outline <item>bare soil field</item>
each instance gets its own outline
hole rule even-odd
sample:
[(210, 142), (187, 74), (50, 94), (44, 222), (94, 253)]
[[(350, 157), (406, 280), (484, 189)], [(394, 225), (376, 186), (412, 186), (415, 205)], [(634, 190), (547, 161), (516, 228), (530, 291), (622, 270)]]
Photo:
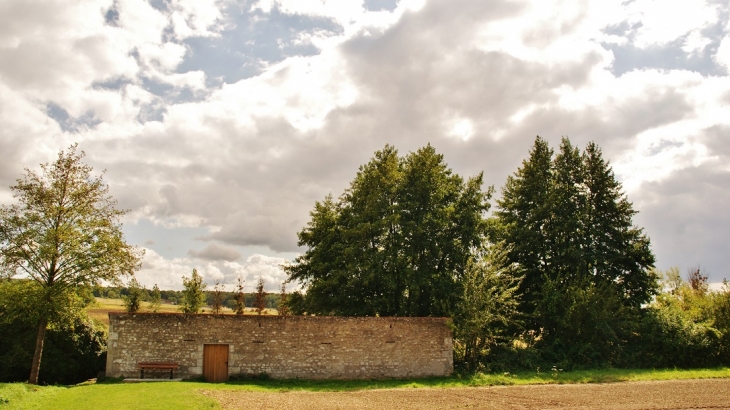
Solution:
[(580, 384), (447, 388), (390, 389), (343, 392), (247, 392), (219, 390), (202, 392), (207, 396), (216, 398), (224, 409), (454, 409), (459, 408), (482, 409), (609, 409), (650, 410), (707, 409), (730, 409), (730, 379), (703, 379), (699, 380), (683, 380), (597, 384)]

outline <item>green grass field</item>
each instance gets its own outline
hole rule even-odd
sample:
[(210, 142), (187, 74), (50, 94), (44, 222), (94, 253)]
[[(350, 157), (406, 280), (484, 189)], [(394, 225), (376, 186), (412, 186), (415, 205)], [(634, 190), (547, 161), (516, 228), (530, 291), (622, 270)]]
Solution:
[(0, 408), (15, 409), (87, 409), (91, 410), (106, 409), (156, 409), (160, 408), (191, 409), (217, 409), (220, 405), (202, 392), (206, 390), (228, 390), (282, 392), (299, 390), (320, 392), (325, 391), (346, 391), (389, 388), (432, 388), (565, 383), (595, 383), (683, 379), (730, 378), (730, 368), (693, 370), (618, 370), (614, 369), (570, 372), (528, 372), (512, 374), (461, 376), (405, 380), (324, 381), (290, 380), (249, 380), (215, 384), (195, 382), (113, 383), (85, 383), (74, 386), (34, 386), (21, 383), (0, 384)]

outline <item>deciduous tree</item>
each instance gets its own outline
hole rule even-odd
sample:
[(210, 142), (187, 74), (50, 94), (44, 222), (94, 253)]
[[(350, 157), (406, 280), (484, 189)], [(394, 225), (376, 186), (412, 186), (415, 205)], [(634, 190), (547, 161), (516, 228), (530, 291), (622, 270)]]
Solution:
[(154, 312), (158, 312), (160, 310), (161, 304), (161, 293), (159, 288), (157, 284), (155, 284), (151, 292), (150, 297), (150, 305), (149, 307), (150, 311)]
[(134, 313), (140, 310), (142, 299), (143, 301), (143, 293), (140, 285), (136, 278), (133, 277), (128, 284), (128, 295), (122, 297), (123, 301), (126, 311), (130, 313)]
[(278, 306), (278, 314), (282, 316), (287, 316), (291, 314), (287, 303), (288, 301), (288, 296), (286, 292), (286, 284), (282, 282)]
[(216, 279), (213, 290), (212, 294), (213, 298), (212, 299), (212, 312), (217, 315), (220, 314), (223, 306), (223, 286), (218, 278)]
[(234, 299), (234, 310), (237, 315), (243, 315), (245, 310), (245, 303), (244, 284), (244, 280), (240, 275), (237, 279), (236, 291)]
[(196, 313), (205, 305), (206, 301), (204, 290), (206, 286), (202, 278), (198, 273), (196, 269), (193, 269), (191, 278), (183, 277), (183, 288), (184, 286), (183, 294), (180, 306), (180, 310), (184, 313)]
[(40, 285), (42, 294), (36, 302), (43, 307), (38, 319), (38, 329), (29, 382), (37, 384), (46, 331), (49, 319), (56, 309), (67, 309), (57, 302), (62, 296), (80, 287), (93, 285), (105, 281), (117, 282), (120, 277), (131, 274), (139, 267), (142, 251), (124, 242), (120, 219), (125, 212), (116, 208), (116, 202), (108, 193), (108, 187), (100, 176), (93, 176), (91, 167), (82, 162), (85, 153), (77, 154), (75, 144), (67, 150), (60, 152), (55, 163), (42, 165), (40, 174), (28, 169), (12, 188), (16, 204), (0, 207), (0, 270), (7, 275), (31, 278)]
[(267, 294), (264, 289), (265, 282), (264, 282), (263, 278), (259, 278), (256, 289), (255, 300), (254, 304), (258, 314), (261, 315), (266, 307), (266, 298)]
[(516, 295), (520, 278), (518, 273), (513, 271), (516, 267), (505, 263), (507, 254), (503, 244), (491, 244), (480, 249), (468, 263), (463, 280), (463, 290), (454, 317), (455, 330), (454, 335), (456, 342), (463, 345), (464, 359), (468, 370), (473, 371), (477, 369), (480, 358), (487, 354), (490, 348), (509, 340), (509, 334), (518, 314), (518, 299)]

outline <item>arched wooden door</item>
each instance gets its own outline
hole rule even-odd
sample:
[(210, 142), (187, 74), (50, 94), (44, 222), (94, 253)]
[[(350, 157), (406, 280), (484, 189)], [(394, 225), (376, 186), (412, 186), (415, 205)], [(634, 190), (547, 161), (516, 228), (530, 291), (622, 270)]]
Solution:
[(225, 382), (228, 378), (228, 358), (229, 346), (226, 344), (204, 344), (203, 377), (209, 382)]

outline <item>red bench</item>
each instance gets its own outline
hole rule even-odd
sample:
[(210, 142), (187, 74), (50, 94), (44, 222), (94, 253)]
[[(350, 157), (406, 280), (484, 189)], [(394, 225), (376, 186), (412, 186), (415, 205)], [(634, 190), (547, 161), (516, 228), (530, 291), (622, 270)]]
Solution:
[(170, 379), (173, 379), (173, 371), (178, 369), (178, 364), (169, 362), (139, 362), (137, 367), (140, 372), (140, 378), (144, 380), (144, 374), (145, 370), (162, 370), (170, 372)]

